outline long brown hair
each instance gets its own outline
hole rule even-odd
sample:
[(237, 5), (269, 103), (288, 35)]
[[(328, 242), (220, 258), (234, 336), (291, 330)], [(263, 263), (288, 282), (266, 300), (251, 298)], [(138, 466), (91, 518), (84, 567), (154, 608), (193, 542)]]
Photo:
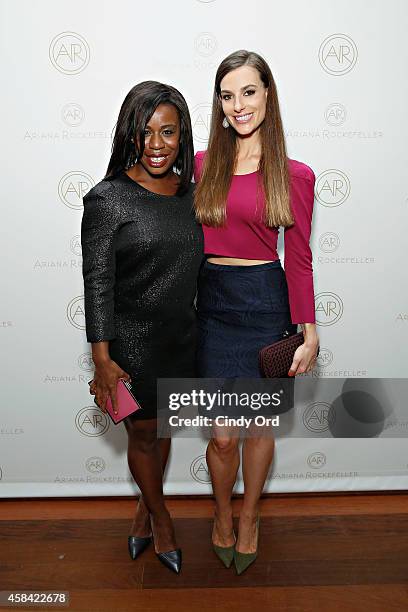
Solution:
[(225, 225), (226, 213), (226, 201), (232, 178), (236, 168), (237, 156), (237, 135), (232, 127), (225, 129), (222, 125), (224, 114), (222, 109), (220, 84), (225, 75), (237, 68), (247, 65), (257, 69), (264, 86), (268, 88), (265, 117), (260, 127), (260, 132), (262, 151), (258, 169), (262, 182), (265, 197), (264, 222), (269, 227), (285, 226), (292, 225), (294, 221), (290, 206), (289, 191), (289, 175), (285, 140), (276, 87), (271, 71), (266, 61), (257, 53), (245, 50), (239, 50), (226, 57), (221, 63), (217, 70), (213, 95), (212, 114), (208, 146), (204, 161), (200, 180), (195, 192), (195, 207), (198, 220), (208, 226), (219, 227)]

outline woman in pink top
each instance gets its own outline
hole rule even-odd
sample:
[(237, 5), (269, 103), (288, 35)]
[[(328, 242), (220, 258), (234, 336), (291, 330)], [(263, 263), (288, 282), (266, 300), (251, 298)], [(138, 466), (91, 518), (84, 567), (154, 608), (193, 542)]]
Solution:
[[(296, 351), (288, 376), (309, 371), (315, 364), (319, 343), (315, 322), (312, 259), (309, 243), (313, 210), (315, 177), (311, 168), (302, 162), (288, 159), (275, 83), (269, 65), (256, 53), (243, 50), (233, 53), (223, 60), (217, 71), (213, 99), (212, 118), (208, 149), (195, 155), (195, 204), (198, 220), (203, 224), (206, 260), (200, 273), (197, 304), (199, 327), (197, 364), (199, 376), (211, 378), (259, 378), (258, 353), (262, 347), (297, 331), (298, 324), (302, 325), (305, 341)], [(231, 497), (239, 466), (239, 428), (212, 427), (212, 437), (207, 448), (207, 458), (216, 504), (212, 540), (215, 552), (228, 568), (234, 560), (237, 573), (242, 573), (256, 557), (259, 525), (258, 504), (274, 455), (274, 438), (270, 435), (246, 437), (242, 443), (244, 498), (239, 520), (238, 538), (233, 531)], [(279, 227), (284, 226), (285, 270), (281, 265), (276, 249)]]

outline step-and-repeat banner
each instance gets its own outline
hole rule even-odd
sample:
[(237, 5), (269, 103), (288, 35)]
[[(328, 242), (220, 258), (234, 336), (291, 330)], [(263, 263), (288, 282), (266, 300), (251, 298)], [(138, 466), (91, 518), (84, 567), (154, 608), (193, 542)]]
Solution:
[[(406, 378), (408, 358), (408, 320), (406, 242), (408, 207), (406, 173), (408, 48), (405, 27), (408, 8), (405, 0), (336, 2), (332, 0), (253, 1), (201, 0), (156, 1), (154, 5), (130, 0), (71, 2), (1, 1), (1, 43), (3, 63), (2, 161), (3, 179), (0, 274), (1, 282), (0, 323), (1, 360), (0, 491), (1, 496), (131, 495), (137, 491), (126, 462), (127, 436), (123, 425), (115, 426), (93, 405), (87, 383), (92, 376), (91, 350), (85, 339), (80, 233), (83, 195), (104, 176), (110, 153), (112, 130), (125, 94), (137, 83), (150, 78), (175, 85), (185, 96), (191, 112), (196, 150), (206, 149), (210, 119), (212, 90), (216, 67), (225, 56), (241, 47), (257, 51), (268, 60), (277, 83), (290, 157), (308, 163), (316, 173), (315, 207), (312, 239), (317, 319), (322, 351), (313, 378), (352, 380)], [(322, 398), (308, 406), (295, 406), (290, 430), (277, 434), (276, 455), (266, 488), (267, 492), (396, 489), (408, 488), (408, 422), (403, 411), (374, 411), (375, 427), (363, 428), (357, 435), (328, 434), (329, 404)], [(205, 457), (206, 439), (175, 437), (164, 489), (168, 493), (206, 494), (211, 491)], [(235, 490), (243, 491), (241, 478)]]

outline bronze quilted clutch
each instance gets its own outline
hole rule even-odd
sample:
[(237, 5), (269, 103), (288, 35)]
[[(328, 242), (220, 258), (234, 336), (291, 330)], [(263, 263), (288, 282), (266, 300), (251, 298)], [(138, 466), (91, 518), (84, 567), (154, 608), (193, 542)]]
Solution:
[[(300, 345), (304, 343), (304, 336), (302, 331), (291, 335), (261, 349), (259, 353), (259, 365), (262, 375), (267, 378), (287, 378), (290, 367), (292, 363), (295, 351)], [(289, 333), (285, 332), (284, 336)]]

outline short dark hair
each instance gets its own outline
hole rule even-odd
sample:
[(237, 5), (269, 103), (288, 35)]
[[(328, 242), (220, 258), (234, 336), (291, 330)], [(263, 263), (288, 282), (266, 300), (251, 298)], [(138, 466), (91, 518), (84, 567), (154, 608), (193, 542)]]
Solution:
[(143, 81), (132, 88), (128, 93), (123, 101), (115, 128), (110, 159), (104, 179), (110, 178), (134, 164), (143, 154), (145, 143), (144, 131), (148, 122), (159, 104), (171, 104), (177, 109), (180, 120), (180, 134), (179, 153), (175, 163), (174, 168), (180, 176), (180, 182), (177, 195), (181, 195), (187, 191), (191, 182), (193, 174), (194, 154), (190, 113), (186, 102), (182, 94), (172, 86), (155, 81)]

